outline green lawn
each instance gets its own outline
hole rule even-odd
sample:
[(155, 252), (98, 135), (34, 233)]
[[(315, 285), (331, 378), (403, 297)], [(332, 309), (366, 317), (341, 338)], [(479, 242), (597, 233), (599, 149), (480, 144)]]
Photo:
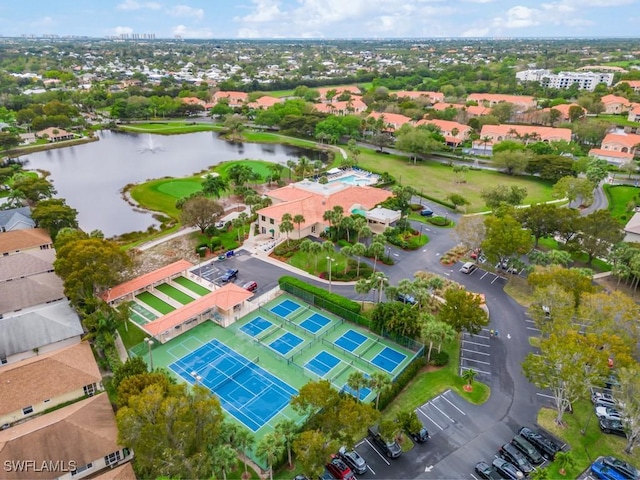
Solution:
[(628, 121), (628, 115), (626, 114), (619, 115), (615, 114), (598, 114), (596, 119), (607, 121), (620, 126), (624, 126), (637, 128), (640, 125), (636, 122)]
[(166, 135), (175, 134), (193, 133), (198, 132), (219, 130), (223, 129), (220, 125), (188, 122), (149, 122), (147, 123), (141, 123), (122, 125), (118, 126), (121, 130), (139, 133), (147, 133), (162, 134)]
[(182, 291), (168, 284), (164, 283), (154, 287), (159, 291), (179, 302), (184, 305), (185, 305), (194, 301), (194, 297), (190, 296)]
[(156, 311), (164, 315), (165, 315), (175, 310), (175, 308), (149, 292), (146, 291), (141, 293), (136, 296), (141, 302), (145, 303)]
[[(611, 455), (636, 465), (640, 465), (640, 449), (635, 449), (631, 455), (624, 454), (623, 450), (626, 444), (626, 439), (617, 436), (604, 434), (600, 431), (597, 419), (593, 411), (593, 406), (590, 401), (584, 400), (573, 404), (574, 410), (573, 414), (565, 414), (563, 418), (565, 424), (562, 428), (555, 424), (556, 410), (545, 408), (541, 409), (538, 415), (538, 424), (561, 439), (569, 445), (576, 463), (575, 467), (567, 470), (566, 478), (575, 478), (591, 464), (600, 455)], [(557, 463), (551, 463), (548, 468), (550, 474), (549, 478), (563, 478), (559, 475)], [(585, 430), (585, 435), (582, 435), (581, 430)]]
[(472, 203), (467, 210), (471, 212), (478, 212), (488, 210), (480, 195), (484, 188), (491, 187), (499, 184), (520, 186), (527, 189), (528, 194), (524, 201), (525, 205), (552, 200), (551, 191), (552, 183), (534, 177), (524, 176), (511, 176), (498, 172), (486, 170), (469, 170), (465, 176), (466, 183), (454, 183), (454, 175), (452, 167), (442, 163), (430, 160), (419, 161), (415, 167), (408, 157), (400, 155), (378, 153), (373, 150), (363, 148), (357, 164), (362, 168), (380, 173), (387, 172), (395, 177), (397, 183), (404, 185), (409, 185), (430, 196), (444, 201), (449, 194), (458, 193)]
[(477, 381), (473, 382), (473, 391), (468, 393), (463, 390), (465, 382), (459, 374), (459, 344), (457, 341), (443, 346), (443, 350), (448, 352), (450, 357), (449, 364), (439, 370), (428, 372), (422, 370), (418, 375), (383, 412), (383, 417), (392, 418), (400, 411), (412, 411), (428, 400), (450, 389), (472, 403), (479, 404), (483, 403), (489, 398), (490, 390), (488, 386)]
[[(316, 263), (313, 258), (313, 257), (305, 253), (298, 251), (289, 259), (288, 263), (296, 267), (306, 271), (314, 275), (318, 276), (323, 273), (328, 276), (328, 261), (326, 258), (328, 255), (324, 253), (318, 254), (317, 269), (316, 271)], [(337, 272), (344, 271), (348, 260), (346, 256), (338, 252), (335, 252), (330, 255), (336, 261), (332, 261), (332, 272)]]
[(185, 277), (176, 277), (172, 281), (190, 290), (198, 295), (203, 296), (211, 292), (210, 290), (189, 279)]
[[(545, 249), (564, 250), (565, 248), (563, 244), (559, 244), (554, 238), (543, 238), (539, 240), (539, 247), (544, 250)], [(592, 268), (597, 272), (606, 272), (611, 271), (611, 265), (597, 258), (595, 258), (590, 268)], [(588, 257), (585, 253), (579, 252), (572, 252), (572, 259), (578, 264), (573, 267), (586, 267)]]
[(124, 323), (119, 323), (117, 328), (120, 336), (127, 350), (140, 343), (144, 341), (144, 338), (148, 336), (148, 335), (135, 325), (131, 321), (126, 327)]
[(633, 210), (628, 208), (630, 204), (640, 203), (640, 188), (631, 186), (620, 186), (604, 185), (604, 190), (609, 203), (608, 208), (612, 216), (618, 220), (624, 226), (633, 215)]
[(249, 142), (258, 143), (279, 144), (297, 146), (303, 148), (319, 148), (319, 144), (317, 142), (268, 132), (258, 132), (246, 130), (242, 132), (242, 137)]

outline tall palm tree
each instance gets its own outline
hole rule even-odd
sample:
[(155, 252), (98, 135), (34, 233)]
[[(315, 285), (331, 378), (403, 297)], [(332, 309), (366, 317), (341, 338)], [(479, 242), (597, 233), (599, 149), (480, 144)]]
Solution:
[(302, 238), (301, 237), (301, 223), (305, 223), (305, 217), (301, 214), (297, 214), (292, 218), (293, 223), (297, 224), (298, 228), (298, 239)]
[(292, 159), (288, 160), (287, 161), (287, 166), (289, 169), (289, 180), (293, 179), (292, 178), (292, 173), (294, 173), (296, 169), (297, 165), (296, 161)]
[(350, 388), (356, 392), (355, 396), (357, 401), (360, 402), (360, 393), (362, 389), (367, 386), (368, 380), (365, 376), (363, 372), (359, 370), (355, 370), (349, 375), (347, 380), (347, 384)]
[(313, 166), (309, 158), (305, 156), (302, 156), (297, 163), (296, 169), (298, 174), (301, 178), (305, 178), (307, 175), (313, 171)]
[(317, 273), (318, 267), (318, 259), (319, 255), (322, 251), (323, 246), (320, 243), (316, 242), (311, 242), (309, 249), (310, 254), (313, 256), (315, 263), (315, 270)]
[(275, 427), (275, 431), (282, 437), (284, 444), (287, 450), (288, 460), (289, 467), (292, 468), (292, 448), (293, 442), (298, 433), (299, 428), (295, 421), (290, 419), (286, 419), (278, 422)]
[(269, 467), (269, 476), (270, 480), (273, 480), (273, 464), (276, 458), (277, 458), (284, 452), (284, 442), (281, 435), (274, 431), (266, 434), (264, 436), (257, 445), (256, 450), (256, 454), (257, 456), (266, 460)]
[(378, 303), (382, 303), (382, 295), (384, 291), (385, 287), (389, 285), (389, 280), (387, 276), (382, 272), (374, 272), (369, 279), (372, 283), (374, 288), (378, 290)]
[(347, 240), (350, 244), (350, 230), (353, 229), (354, 225), (354, 221), (353, 217), (348, 216), (350, 217), (343, 217), (340, 222), (340, 227), (346, 232)]
[(254, 445), (255, 441), (255, 437), (246, 429), (242, 428), (237, 431), (235, 436), (235, 440), (236, 444), (243, 456), (244, 469), (245, 475), (247, 472), (247, 459), (248, 461), (247, 451)]
[(364, 244), (360, 243), (355, 243), (351, 248), (351, 254), (356, 257), (357, 261), (357, 269), (356, 276), (359, 277), (359, 270), (361, 261), (361, 257), (365, 255), (366, 253), (366, 247)]
[(227, 480), (227, 473), (236, 466), (237, 462), (236, 452), (230, 444), (224, 444), (216, 447), (212, 452), (211, 457), (214, 463), (212, 466), (214, 471), (222, 473), (223, 480)]
[(385, 390), (391, 385), (391, 381), (390, 377), (386, 374), (379, 371), (375, 371), (369, 379), (369, 387), (373, 389), (376, 393), (376, 409), (379, 409), (379, 400), (382, 393)]
[(376, 241), (374, 241), (369, 247), (368, 251), (369, 255), (374, 257), (374, 274), (376, 271), (377, 263), (378, 259), (384, 255), (385, 248), (384, 244)]
[[(371, 291), (373, 289), (373, 285), (371, 281), (367, 278), (363, 278), (358, 280), (354, 286), (355, 293), (363, 295), (368, 295)], [(364, 307), (364, 300), (363, 298), (362, 303)]]
[(289, 243), (289, 233), (294, 230), (294, 227), (291, 214), (285, 213), (282, 217), (279, 227), (279, 231), (286, 234), (287, 246)]
[(349, 265), (348, 258), (354, 255), (353, 252), (353, 247), (348, 245), (341, 248), (340, 251), (347, 258), (345, 262), (344, 274), (346, 275), (347, 270)]

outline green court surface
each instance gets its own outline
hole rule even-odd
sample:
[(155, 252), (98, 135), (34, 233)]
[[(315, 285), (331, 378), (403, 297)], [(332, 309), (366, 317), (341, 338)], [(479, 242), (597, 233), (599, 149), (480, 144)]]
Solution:
[[(386, 346), (407, 357), (388, 375), (394, 379), (419, 354), (409, 350), (325, 311), (309, 306), (301, 300), (288, 294), (283, 294), (225, 329), (212, 322), (206, 322), (163, 344), (155, 344), (152, 349), (153, 363), (156, 368), (164, 368), (179, 381), (184, 381), (167, 368), (171, 364), (215, 338), (248, 359), (258, 358), (258, 365), (298, 390), (311, 380), (325, 379), (331, 382), (337, 390), (342, 390), (350, 374), (358, 369), (369, 376), (378, 371), (385, 371), (370, 362)], [(257, 443), (267, 432), (272, 432), (276, 424), (283, 419), (292, 419), (301, 424), (303, 418), (288, 405), (254, 434)], [(363, 341), (352, 353), (332, 343), (350, 330), (354, 331), (350, 335), (360, 335)], [(313, 333), (300, 326), (315, 314), (319, 314), (330, 321)], [(269, 311), (287, 300), (301, 307), (285, 316), (294, 320), (287, 320)], [(319, 372), (309, 368), (308, 362), (320, 354), (320, 358), (332, 358), (336, 364)], [(259, 317), (273, 324), (251, 337), (252, 330), (245, 326)], [(294, 335), (303, 341), (289, 350), (277, 342), (287, 332), (290, 339)], [(136, 346), (131, 351), (148, 358), (148, 348), (143, 344), (144, 348)], [(367, 391), (363, 401), (373, 401), (376, 393)], [(265, 462), (250, 455), (261, 465)], [(228, 420), (236, 422), (233, 416), (228, 415)]]
[(201, 296), (203, 296), (212, 292), (203, 286), (185, 277), (180, 276), (173, 279), (172, 281), (184, 287)]
[(154, 287), (159, 291), (163, 293), (184, 305), (189, 303), (193, 301), (194, 297), (188, 295), (182, 291), (170, 285), (164, 283)]
[(135, 302), (131, 302), (130, 307), (130, 320), (137, 324), (142, 326), (154, 320), (158, 317), (148, 310), (141, 305)]
[(158, 312), (165, 315), (175, 310), (175, 308), (154, 295), (149, 292), (145, 291), (135, 297), (143, 303), (145, 303)]

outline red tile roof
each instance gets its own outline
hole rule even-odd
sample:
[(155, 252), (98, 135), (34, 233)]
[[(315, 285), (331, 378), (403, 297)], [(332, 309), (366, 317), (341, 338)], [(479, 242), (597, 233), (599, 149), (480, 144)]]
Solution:
[(627, 147), (631, 149), (635, 147), (640, 144), (640, 134), (626, 134), (610, 133), (605, 136), (601, 144), (603, 148), (606, 145), (619, 145), (623, 147)]
[(229, 310), (253, 296), (252, 293), (232, 283), (228, 283), (222, 287), (171, 312), (149, 323), (143, 325), (143, 328), (152, 335), (157, 335), (185, 322), (187, 320), (195, 317), (209, 308), (216, 306), (223, 310)]
[(251, 108), (268, 108), (278, 103), (282, 103), (282, 99), (269, 96), (262, 96), (255, 101), (247, 104)]
[(567, 128), (559, 128), (540, 126), (534, 126), (510, 124), (503, 124), (499, 125), (484, 125), (480, 133), (481, 138), (487, 136), (509, 138), (518, 138), (511, 132), (513, 131), (521, 137), (528, 135), (538, 134), (540, 141), (555, 141), (560, 140), (571, 141), (571, 130)]
[(384, 120), (385, 124), (393, 127), (398, 128), (403, 125), (407, 123), (411, 123), (412, 119), (406, 116), (400, 114), (390, 113), (373, 112), (369, 114), (369, 117), (372, 117), (377, 120), (377, 119), (381, 118)]
[(361, 93), (360, 88), (354, 85), (348, 85), (350, 86), (321, 87), (316, 89), (320, 94), (320, 99), (325, 99), (327, 93), (331, 90), (336, 90), (336, 96), (340, 96), (343, 92), (348, 92), (355, 95), (360, 95)]
[(631, 102), (627, 99), (623, 97), (610, 94), (602, 97), (601, 100), (604, 105), (613, 104), (629, 105)]
[(529, 106), (535, 105), (535, 99), (533, 96), (496, 94), (482, 93), (474, 93), (467, 96), (467, 101), (475, 101), (480, 104), (485, 101), (492, 103), (506, 102), (518, 105)]
[(113, 301), (140, 290), (148, 286), (194, 267), (195, 265), (185, 260), (180, 260), (154, 271), (118, 285), (103, 293), (99, 296), (106, 302)]
[(632, 153), (626, 153), (614, 150), (600, 149), (594, 149), (589, 150), (589, 156), (600, 156), (605, 157), (618, 158), (626, 160), (632, 160), (634, 156)]
[(433, 102), (444, 102), (444, 94), (440, 92), (422, 91), (397, 91), (395, 92), (389, 92), (393, 95), (395, 95), (399, 98), (416, 98), (425, 97), (429, 98)]

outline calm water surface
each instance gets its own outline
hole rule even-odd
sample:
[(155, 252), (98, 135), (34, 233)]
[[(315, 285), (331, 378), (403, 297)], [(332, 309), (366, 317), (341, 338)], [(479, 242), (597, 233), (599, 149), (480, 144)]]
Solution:
[(66, 199), (68, 204), (77, 210), (80, 227), (87, 232), (98, 229), (108, 237), (132, 231), (145, 230), (150, 226), (158, 224), (150, 213), (137, 211), (122, 199), (120, 192), (125, 185), (167, 176), (184, 177), (225, 161), (249, 158), (279, 163), (305, 155), (315, 160), (318, 153), (284, 145), (238, 144), (219, 139), (217, 132), (205, 132), (168, 136), (101, 131), (97, 142), (35, 153), (24, 157), (28, 162), (26, 168), (51, 171), (51, 179), (58, 192), (57, 196)]

